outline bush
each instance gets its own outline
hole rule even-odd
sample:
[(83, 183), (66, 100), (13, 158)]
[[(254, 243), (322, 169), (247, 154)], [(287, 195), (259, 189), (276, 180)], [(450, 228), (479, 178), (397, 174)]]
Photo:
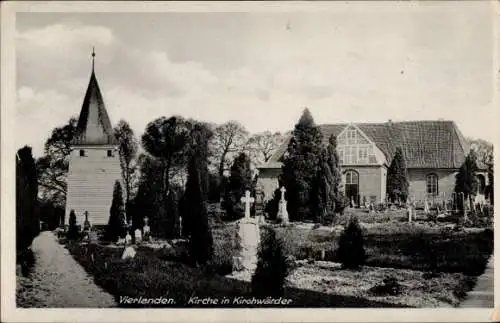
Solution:
[(76, 216), (74, 210), (71, 210), (69, 216), (69, 223), (67, 235), (67, 239), (70, 240), (74, 240), (78, 239), (79, 233), (76, 223)]
[(369, 292), (374, 295), (379, 296), (397, 296), (401, 294), (402, 288), (401, 284), (399, 284), (396, 278), (391, 276), (387, 276), (383, 281), (382, 283), (370, 288)]
[(288, 272), (287, 260), (283, 248), (283, 242), (277, 238), (276, 233), (273, 229), (269, 228), (264, 233), (263, 238), (260, 244), (258, 254), (258, 261), (256, 270), (252, 278), (251, 287), (252, 285), (252, 295), (259, 297), (278, 297), (283, 295), (285, 282)]
[(362, 264), (363, 265), (366, 257), (365, 252), (363, 245), (363, 234), (356, 217), (353, 217), (344, 231), (341, 235), (339, 241), (339, 246), (337, 252), (338, 257), (344, 268), (353, 269), (359, 268)]

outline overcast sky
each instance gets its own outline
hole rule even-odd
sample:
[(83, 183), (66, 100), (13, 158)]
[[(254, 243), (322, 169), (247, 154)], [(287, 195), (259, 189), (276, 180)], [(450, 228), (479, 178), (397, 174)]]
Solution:
[(465, 135), (494, 141), (497, 122), (493, 104), (493, 52), (491, 3), (479, 1), (473, 3), (457, 2), (445, 5), (438, 2), (376, 5), (361, 11), (342, 2), (325, 12), (251, 13), (17, 13), (17, 88), (18, 92), (17, 121), (20, 129), (30, 129), (17, 138), (17, 147), (30, 144), (38, 157), (51, 130), (79, 113), (90, 74), (92, 45), (96, 52), (96, 73), (113, 125), (123, 118), (130, 123), (139, 136), (148, 122), (160, 116), (180, 115), (218, 123), (238, 119), (251, 133), (267, 130), (286, 131), (293, 127), (305, 106), (310, 109), (317, 123), (360, 122), (383, 122), (389, 120), (435, 120), (441, 118), (455, 121)]

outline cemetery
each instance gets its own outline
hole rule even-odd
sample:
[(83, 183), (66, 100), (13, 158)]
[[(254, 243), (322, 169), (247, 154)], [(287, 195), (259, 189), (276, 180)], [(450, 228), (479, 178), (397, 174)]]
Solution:
[[(242, 300), (274, 298), (286, 299), (287, 307), (458, 307), (474, 287), (477, 279), (484, 272), (493, 253), (493, 163), (489, 160), (489, 192), (481, 184), (482, 173), (475, 150), (471, 149), (453, 173), (453, 183), (448, 181), (446, 192), (438, 193), (434, 175), (429, 178), (427, 193), (414, 194), (406, 165), (413, 162), (397, 147), (393, 159), (376, 152), (385, 162), (375, 167), (388, 175), (385, 182), (372, 173), (379, 195), (360, 196), (354, 170), (343, 171), (336, 136), (331, 134), (327, 139), (306, 108), (290, 136), (274, 138), (273, 155), (282, 156), (270, 168), (258, 167), (251, 160), (262, 151), (243, 149), (263, 138), (241, 140), (238, 147), (231, 146), (235, 138), (246, 133), (235, 121), (216, 126), (178, 116), (160, 117), (148, 123), (140, 141), (144, 152), (138, 156), (139, 143), (127, 122), (123, 120), (112, 129), (93, 68), (78, 124), (75, 119), (67, 126), (55, 129), (47, 145), (72, 147), (61, 154), (70, 167), (63, 170), (67, 186), (63, 212), (52, 194), (53, 214), (64, 214), (63, 218), (52, 219), (54, 235), (99, 287), (114, 297), (118, 307), (159, 306), (163, 304), (122, 304), (119, 297), (170, 298), (169, 307), (202, 306), (234, 307), (275, 306), (272, 302)], [(351, 139), (366, 140), (355, 126), (348, 126), (353, 128), (341, 146), (346, 149)], [(227, 303), (189, 301), (193, 298), (241, 299)], [(374, 161), (363, 154), (363, 160)], [(273, 169), (272, 177), (266, 170)]]

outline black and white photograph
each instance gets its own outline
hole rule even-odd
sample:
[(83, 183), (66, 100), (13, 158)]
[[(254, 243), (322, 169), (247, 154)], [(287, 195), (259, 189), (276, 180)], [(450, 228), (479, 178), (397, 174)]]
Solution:
[(61, 10), (25, 6), (13, 13), (8, 64), (15, 84), (7, 85), (6, 72), (2, 74), (2, 128), (2, 168), (2, 205), (2, 233), (2, 257), (10, 251), (9, 263), (2, 259), (2, 281), (10, 277), (14, 309), (81, 309), (78, 320), (85, 319), (85, 309), (133, 309), (147, 314), (147, 310), (237, 309), (251, 312), (266, 309), (302, 309), (301, 320), (313, 320), (316, 309), (444, 309), (458, 311), (494, 308), (494, 151), (498, 142), (497, 53), (497, 4), (489, 1), (319, 2), (174, 3), (129, 3), (100, 4), (60, 2)]

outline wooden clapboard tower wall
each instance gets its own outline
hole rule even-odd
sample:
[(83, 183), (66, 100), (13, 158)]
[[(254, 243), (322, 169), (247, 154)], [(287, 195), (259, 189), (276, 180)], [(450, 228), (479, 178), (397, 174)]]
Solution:
[(121, 179), (118, 146), (96, 77), (94, 69), (95, 54), (93, 49), (92, 54), (92, 69), (89, 83), (79, 117), (76, 134), (73, 139), (67, 181), (67, 195), (65, 215), (65, 224), (68, 224), (69, 214), (74, 209), (77, 219), (77, 224), (82, 225), (85, 218), (84, 211), (88, 212), (89, 220), (92, 225), (104, 225), (108, 223), (113, 192), (114, 182)]

